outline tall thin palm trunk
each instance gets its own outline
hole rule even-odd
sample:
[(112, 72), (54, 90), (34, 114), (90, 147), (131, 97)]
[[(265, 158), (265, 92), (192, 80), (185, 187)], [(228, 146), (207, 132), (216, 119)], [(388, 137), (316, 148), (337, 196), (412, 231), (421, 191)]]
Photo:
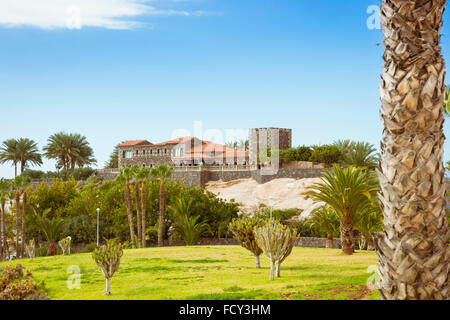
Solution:
[(20, 253), (19, 240), (21, 228), (20, 227), (20, 218), (19, 220), (20, 214), (20, 194), (17, 190), (15, 195), (16, 213), (16, 232), (15, 243), (16, 257), (18, 258), (20, 257)]
[(141, 246), (142, 248), (146, 248), (146, 202), (147, 198), (146, 185), (145, 180), (141, 185), (141, 209), (142, 221), (141, 225), (142, 231), (142, 241)]
[(124, 188), (125, 203), (127, 212), (127, 216), (130, 229), (130, 234), (131, 238), (132, 248), (136, 248), (135, 237), (132, 207), (131, 194), (129, 184), (130, 183), (126, 182)]
[(137, 182), (134, 184), (135, 202), (137, 217), (137, 221), (138, 241), (138, 246), (140, 247), (142, 244), (142, 235), (141, 222), (142, 224), (141, 215), (141, 210), (140, 191), (140, 187), (138, 182)]
[(165, 190), (164, 179), (161, 179), (160, 186), (160, 208), (159, 217), (158, 238), (158, 246), (161, 247), (165, 244), (163, 242), (164, 224), (164, 220), (165, 200)]
[(2, 261), (5, 259), (4, 240), (5, 235), (4, 228), (4, 212), (5, 206), (4, 202), (2, 202), (0, 208), (0, 261)]
[(448, 242), (449, 233), (445, 210), (446, 206), (443, 158), (443, 145), (445, 138), (443, 132), (443, 113), (445, 66), (441, 55), (440, 38), (443, 14), (446, 0), (413, 0), (409, 1), (383, 0), (381, 8), (381, 19), (383, 27), (385, 48), (384, 58), (385, 62), (380, 88), (382, 107), (381, 117), (385, 127), (382, 148), (381, 166), (379, 173), (381, 188), (380, 199), (384, 214), (384, 233), (377, 236), (375, 243), (379, 259), (379, 274), (382, 280), (380, 291), (382, 299), (397, 300), (416, 300), (450, 299), (450, 258)]
[(22, 241), (21, 256), (23, 257), (24, 253), (25, 255), (26, 236), (26, 213), (27, 199), (27, 195), (26, 191), (23, 192), (22, 201)]

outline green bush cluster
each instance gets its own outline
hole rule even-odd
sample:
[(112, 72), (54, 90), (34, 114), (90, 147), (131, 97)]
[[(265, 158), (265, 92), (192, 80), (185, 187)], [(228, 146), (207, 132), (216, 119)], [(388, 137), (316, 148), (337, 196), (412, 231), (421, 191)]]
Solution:
[(88, 253), (92, 252), (97, 248), (96, 243), (90, 243), (88, 244), (87, 244), (83, 247), (82, 252), (83, 253)]
[(45, 171), (26, 169), (22, 174), (31, 178), (32, 179), (60, 179), (65, 181), (73, 179), (77, 181), (82, 181), (86, 180), (94, 174), (95, 170), (86, 166), (85, 168), (65, 169), (58, 171), (53, 171), (43, 172)]

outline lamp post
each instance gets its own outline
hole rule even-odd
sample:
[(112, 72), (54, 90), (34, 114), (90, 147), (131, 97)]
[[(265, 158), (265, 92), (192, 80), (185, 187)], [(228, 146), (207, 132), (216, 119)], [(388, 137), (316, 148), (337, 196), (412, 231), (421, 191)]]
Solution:
[(97, 247), (99, 247), (99, 216), (100, 208), (98, 208), (96, 209), (97, 213)]

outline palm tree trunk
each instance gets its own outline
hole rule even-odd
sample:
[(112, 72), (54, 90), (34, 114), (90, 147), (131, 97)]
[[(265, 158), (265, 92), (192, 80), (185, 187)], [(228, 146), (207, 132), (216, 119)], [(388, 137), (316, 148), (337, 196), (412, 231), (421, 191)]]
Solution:
[(15, 177), (17, 177), (17, 162), (14, 163), (15, 169)]
[(129, 184), (127, 181), (125, 184), (124, 191), (125, 201), (129, 226), (130, 228), (130, 234), (131, 238), (132, 248), (136, 248), (135, 237), (132, 208), (131, 195), (130, 191)]
[(137, 217), (138, 245), (139, 248), (142, 244), (142, 236), (141, 221), (142, 223), (141, 216), (141, 208), (140, 193), (140, 189), (139, 184), (137, 181), (134, 186), (135, 188), (135, 202)]
[(20, 223), (19, 219), (20, 213), (20, 193), (17, 191), (15, 195), (16, 213), (16, 236), (15, 243), (16, 257), (19, 258), (20, 256), (19, 238), (20, 236)]
[(342, 252), (345, 254), (352, 255), (354, 251), (353, 225), (353, 222), (351, 217), (349, 214), (342, 216), (340, 223), (341, 240), (342, 246)]
[(142, 245), (141, 243), (142, 248), (146, 248), (146, 202), (147, 198), (146, 187), (146, 183), (144, 182), (142, 182), (141, 189), (141, 209), (142, 221), (141, 225), (142, 231)]
[(56, 243), (54, 242), (49, 242), (48, 250), (47, 252), (47, 256), (53, 256), (57, 254), (57, 250)]
[(448, 246), (449, 233), (445, 210), (446, 206), (443, 161), (443, 111), (445, 66), (441, 55), (440, 38), (443, 14), (446, 0), (428, 0), (402, 1), (382, 0), (381, 19), (383, 27), (385, 48), (384, 58), (385, 62), (380, 89), (382, 108), (381, 114), (385, 129), (382, 144), (381, 166), (379, 172), (381, 189), (380, 200), (384, 215), (384, 233), (376, 235), (375, 244), (379, 260), (378, 266), (381, 279), (380, 291), (382, 299), (395, 300), (441, 300), (450, 299), (450, 256)]
[(22, 203), (22, 249), (21, 247), (22, 256), (22, 258), (25, 253), (26, 235), (26, 211), (27, 199), (27, 195), (26, 191), (23, 192)]
[(158, 246), (161, 247), (163, 246), (163, 242), (164, 222), (164, 218), (165, 202), (164, 204), (165, 196), (165, 190), (164, 179), (161, 179), (160, 188), (160, 208), (159, 217), (158, 236)]
[(5, 217), (4, 219), (5, 211), (5, 203), (3, 202), (1, 203), (0, 212), (0, 261), (2, 261), (4, 260), (6, 256), (5, 243)]
[(328, 234), (327, 237), (326, 244), (326, 248), (332, 248), (334, 247), (334, 243), (333, 236), (332, 234)]

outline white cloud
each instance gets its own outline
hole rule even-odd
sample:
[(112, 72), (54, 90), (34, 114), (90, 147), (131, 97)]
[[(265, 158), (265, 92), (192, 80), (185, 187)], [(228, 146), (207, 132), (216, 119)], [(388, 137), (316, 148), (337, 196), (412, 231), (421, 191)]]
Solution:
[(45, 29), (57, 29), (61, 28), (76, 29), (80, 29), (83, 27), (98, 27), (110, 29), (131, 29), (143, 25), (135, 19), (140, 16), (151, 15), (155, 16), (168, 15), (181, 15), (185, 16), (202, 14), (202, 12), (196, 12), (180, 11), (172, 9), (168, 10), (156, 8), (148, 3), (153, 0), (0, 0), (0, 27), (7, 27), (12, 28), (16, 27), (29, 26)]

